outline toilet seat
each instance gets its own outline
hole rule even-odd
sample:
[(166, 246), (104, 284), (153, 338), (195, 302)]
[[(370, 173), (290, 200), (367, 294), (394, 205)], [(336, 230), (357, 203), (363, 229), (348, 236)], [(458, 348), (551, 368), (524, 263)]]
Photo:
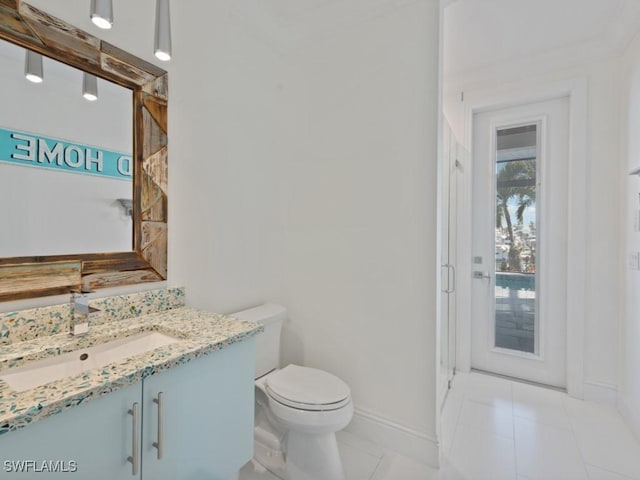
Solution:
[(265, 382), (266, 392), (272, 399), (282, 404), (295, 409), (313, 411), (324, 411), (340, 409), (351, 402), (349, 387), (339, 378), (322, 370), (294, 365), (289, 365), (284, 368), (269, 375)]

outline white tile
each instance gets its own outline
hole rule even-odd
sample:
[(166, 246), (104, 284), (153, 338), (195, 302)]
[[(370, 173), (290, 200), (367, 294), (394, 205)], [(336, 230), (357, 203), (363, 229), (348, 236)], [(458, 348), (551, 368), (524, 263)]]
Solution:
[(442, 415), (448, 415), (457, 416), (464, 400), (464, 395), (452, 389), (448, 393), (443, 407), (442, 408)]
[(469, 380), (469, 377), (472, 375), (469, 373), (465, 373), (457, 372), (453, 378), (451, 392), (455, 392), (456, 394), (460, 394), (464, 395), (466, 391)]
[(446, 457), (450, 464), (453, 471), (458, 473), (468, 480), (482, 479), (501, 480), (514, 480), (516, 476), (514, 446), (514, 441), (510, 439), (479, 430), (458, 425), (452, 447)]
[(514, 429), (512, 412), (510, 407), (501, 407), (491, 406), (471, 400), (466, 399), (463, 405), (457, 425), (481, 430), (511, 439), (513, 439), (513, 433)]
[(349, 480), (370, 480), (380, 462), (380, 457), (368, 454), (357, 448), (344, 443), (338, 444), (346, 479)]
[(476, 373), (471, 373), (468, 379), (465, 394), (465, 398), (492, 406), (503, 408), (511, 408), (512, 404), (512, 382), (508, 380), (488, 375)]
[[(403, 456), (394, 454), (388, 454), (382, 460), (375, 474), (371, 480), (465, 480), (461, 477), (447, 477), (445, 471), (435, 469)], [(347, 480), (351, 479), (347, 475)]]
[(528, 401), (533, 403), (536, 405), (562, 407), (564, 399), (568, 397), (566, 393), (556, 390), (533, 385), (521, 382), (514, 381), (512, 384), (513, 397), (514, 401)]
[(613, 472), (608, 471), (592, 465), (587, 464), (586, 467), (589, 479), (590, 480), (634, 480), (629, 477), (624, 476)]
[(549, 406), (535, 406), (525, 403), (513, 402), (514, 417), (533, 421), (550, 426), (567, 430), (571, 430), (571, 424), (567, 415), (563, 409)]
[(518, 474), (533, 480), (548, 480), (552, 479), (573, 480), (586, 480), (587, 476), (585, 467), (574, 437), (573, 432), (520, 418), (515, 418), (515, 439), (516, 461)]
[(441, 418), (440, 441), (444, 451), (448, 451), (452, 444), (456, 428), (464, 400), (464, 396), (451, 390), (448, 395), (441, 413)]
[(518, 382), (513, 382), (513, 412), (514, 416), (531, 420), (548, 425), (566, 429), (571, 429), (571, 424), (562, 399), (567, 395), (557, 391)]
[(361, 437), (344, 430), (343, 430), (336, 433), (336, 437), (339, 445), (347, 445), (356, 448), (365, 453), (378, 458), (379, 459), (383, 457), (385, 453), (384, 449), (378, 445)]
[(617, 422), (622, 421), (622, 417), (620, 416), (615, 408), (610, 406), (577, 399), (567, 396), (563, 400), (567, 413), (572, 422), (588, 423), (592, 422), (601, 423), (605, 423), (613, 420)]
[(614, 408), (603, 405), (572, 399), (568, 399), (565, 404), (570, 417), (579, 448), (586, 463), (634, 479), (640, 479), (640, 444), (630, 430), (618, 412)]
[(239, 476), (239, 480), (279, 480), (277, 477), (269, 472), (256, 462), (251, 459), (240, 471)]
[(440, 463), (440, 467), (437, 476), (431, 477), (425, 477), (429, 480), (473, 480), (468, 477), (466, 477), (459, 470), (451, 461), (447, 455), (446, 455), (441, 458)]

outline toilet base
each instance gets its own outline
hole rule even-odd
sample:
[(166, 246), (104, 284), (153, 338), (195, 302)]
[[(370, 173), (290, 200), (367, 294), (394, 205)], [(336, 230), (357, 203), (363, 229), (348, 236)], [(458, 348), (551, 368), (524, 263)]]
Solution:
[(335, 434), (331, 433), (316, 435), (297, 433), (289, 431), (287, 437), (287, 453), (285, 454), (281, 451), (259, 441), (254, 442), (255, 452), (253, 461), (280, 479), (285, 480), (345, 480), (342, 464), (337, 445)]
[(256, 439), (254, 442), (254, 456), (253, 460), (260, 466), (280, 479), (285, 480), (285, 468), (284, 453), (279, 449), (274, 449), (273, 446), (266, 445)]
[(344, 472), (337, 445), (335, 433), (329, 433), (314, 435), (298, 432), (288, 431), (285, 475), (285, 480), (345, 480)]

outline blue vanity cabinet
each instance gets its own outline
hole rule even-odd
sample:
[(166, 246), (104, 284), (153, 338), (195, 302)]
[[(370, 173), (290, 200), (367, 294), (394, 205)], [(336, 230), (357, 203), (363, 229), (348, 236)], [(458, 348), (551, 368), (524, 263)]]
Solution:
[[(206, 356), (145, 379), (143, 386), (143, 421), (142, 470), (144, 479), (163, 480), (195, 479), (228, 480), (235, 477), (238, 471), (253, 455), (255, 338), (249, 338)], [(162, 456), (158, 459), (158, 450), (153, 444), (158, 444), (159, 426), (162, 431), (161, 440)], [(162, 394), (159, 408), (158, 393)]]
[[(228, 480), (234, 478), (238, 471), (253, 455), (255, 339), (249, 338), (183, 364), (148, 377), (141, 382), (112, 392), (39, 421), (24, 428), (0, 436), (0, 480), (16, 478), (23, 480), (63, 479), (96, 480)], [(134, 455), (133, 416), (129, 413), (135, 403), (138, 411), (137, 434), (138, 472), (133, 475), (133, 464), (126, 459)], [(43, 461), (55, 465), (59, 472), (42, 471)], [(158, 459), (158, 440), (159, 426), (162, 430), (160, 441), (162, 456)], [(161, 411), (157, 402), (158, 393), (162, 393)]]
[(0, 479), (19, 479), (23, 480), (62, 479), (70, 478), (100, 480), (140, 479), (140, 475), (132, 476), (132, 464), (127, 461), (127, 457), (132, 455), (133, 443), (133, 418), (128, 412), (136, 401), (141, 407), (141, 384), (136, 384), (110, 393), (99, 398), (46, 418), (24, 428), (0, 436)]

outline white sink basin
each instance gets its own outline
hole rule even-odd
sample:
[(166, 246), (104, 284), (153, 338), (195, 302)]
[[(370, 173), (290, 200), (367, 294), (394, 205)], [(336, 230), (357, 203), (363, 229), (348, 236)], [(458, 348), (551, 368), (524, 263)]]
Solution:
[(31, 362), (27, 364), (0, 372), (0, 380), (4, 381), (13, 389), (20, 392), (67, 377), (77, 375), (85, 371), (104, 366), (179, 341), (178, 339), (156, 332), (146, 332), (140, 334), (64, 354), (50, 358)]

